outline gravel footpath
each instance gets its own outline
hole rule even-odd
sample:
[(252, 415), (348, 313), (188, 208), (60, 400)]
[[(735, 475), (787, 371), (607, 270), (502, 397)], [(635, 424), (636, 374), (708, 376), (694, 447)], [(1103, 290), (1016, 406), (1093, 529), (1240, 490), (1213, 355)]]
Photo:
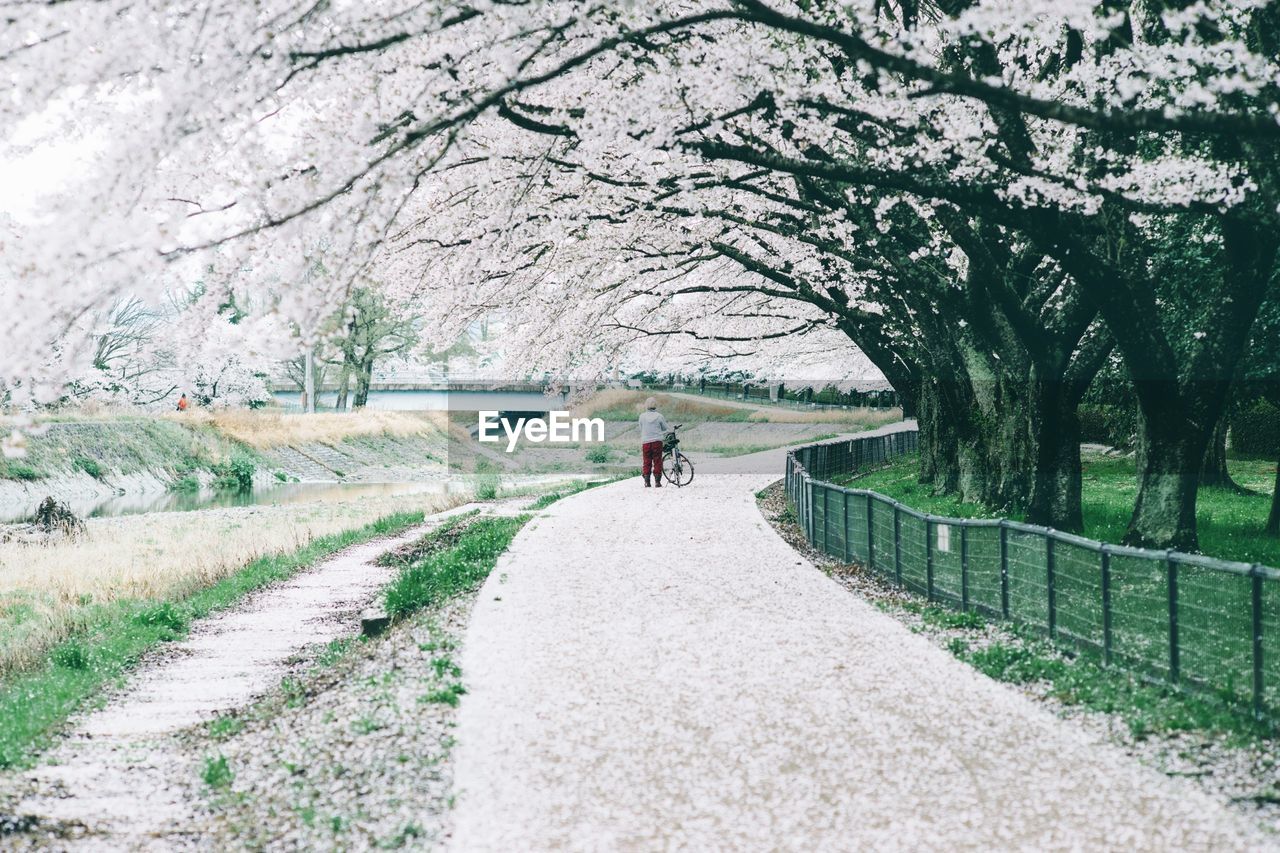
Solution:
[(1025, 849), (1228, 850), (1264, 848), (1268, 842), (1252, 826), (1186, 781), (1167, 778), (969, 667), (841, 588), (779, 538), (760, 514), (752, 493), (778, 477), (779, 453), (702, 467), (689, 489), (644, 490), (637, 479), (593, 489), (554, 504), (540, 521), (520, 534), (482, 590), (466, 634), (461, 662), (469, 692), (461, 704), (454, 772), (458, 799), (452, 848), (463, 851), (644, 849), (765, 850)]

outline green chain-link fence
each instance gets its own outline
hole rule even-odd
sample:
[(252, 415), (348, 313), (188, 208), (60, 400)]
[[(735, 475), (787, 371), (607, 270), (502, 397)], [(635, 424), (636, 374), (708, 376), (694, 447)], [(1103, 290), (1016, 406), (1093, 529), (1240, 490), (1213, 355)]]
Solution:
[(1102, 543), (1054, 530), (1007, 520), (958, 519), (925, 514), (872, 491), (843, 487), (824, 481), (833, 475), (863, 471), (919, 449), (916, 431), (899, 432), (812, 445), (788, 453), (785, 477), (786, 492), (811, 545), (846, 562), (855, 561), (936, 603), (1014, 621), (1038, 630), (1057, 642), (1096, 652), (1103, 662), (1248, 705), (1258, 717), (1271, 717), (1280, 706), (1280, 570), (1171, 551), (1152, 551)]

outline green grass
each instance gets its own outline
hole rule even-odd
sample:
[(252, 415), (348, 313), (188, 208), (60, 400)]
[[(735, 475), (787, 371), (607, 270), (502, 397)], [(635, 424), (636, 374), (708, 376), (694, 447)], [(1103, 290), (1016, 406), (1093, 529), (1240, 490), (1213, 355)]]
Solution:
[(229, 787), (234, 779), (234, 775), (225, 756), (224, 755), (206, 757), (201, 773), (201, 777), (205, 784), (212, 788), (217, 789)]
[(403, 530), (424, 520), (421, 511), (392, 515), (345, 533), (317, 538), (305, 546), (290, 553), (260, 557), (228, 577), (185, 598), (168, 601), (122, 601), (98, 608), (84, 630), (53, 648), (43, 668), (13, 676), (0, 683), (0, 768), (27, 765), (69, 716), (97, 696), (103, 687), (117, 682), (150, 648), (185, 635), (190, 622), (235, 604), (247, 594), (288, 577), (319, 560), (352, 545)]
[(72, 466), (73, 469), (82, 471), (95, 479), (101, 480), (104, 474), (103, 468), (97, 460), (80, 456), (73, 459)]
[(488, 459), (478, 458), (476, 461), (474, 477), (474, 495), (476, 500), (485, 501), (496, 499), (501, 487), (501, 477), (496, 465)]
[(206, 730), (210, 738), (214, 740), (225, 740), (243, 731), (244, 727), (243, 720), (235, 716), (220, 716), (210, 721), (206, 726)]
[(0, 479), (9, 479), (21, 481), (33, 481), (41, 478), (41, 473), (35, 468), (28, 464), (14, 462), (0, 463)]
[[(1197, 498), (1197, 520), (1201, 552), (1222, 559), (1280, 566), (1280, 540), (1261, 533), (1269, 510), (1275, 463), (1262, 460), (1231, 460), (1229, 466), (1234, 479), (1257, 494), (1242, 495), (1226, 489), (1202, 488)], [(1136, 495), (1136, 469), (1133, 459), (1085, 454), (1083, 461), (1082, 508), (1085, 527), (1084, 536), (1104, 542), (1119, 543), (1126, 530)], [(931, 486), (917, 483), (918, 462), (909, 456), (863, 476), (835, 478), (836, 483), (879, 492), (925, 513), (960, 518), (997, 518), (1001, 515), (977, 504), (961, 502), (955, 495), (933, 495)]]
[(616, 482), (617, 478), (607, 480), (595, 481), (579, 481), (567, 487), (550, 492), (541, 496), (531, 503), (529, 510), (541, 510), (564, 498), (594, 487)]
[(710, 445), (700, 450), (722, 457), (733, 457), (768, 451), (784, 446), (787, 442), (776, 444)]
[(424, 558), (405, 566), (388, 587), (385, 594), (387, 610), (393, 617), (401, 618), (418, 610), (439, 605), (453, 596), (476, 587), (486, 578), (500, 557), (529, 516), (510, 518), (481, 518), (468, 525), (449, 548), (429, 554)]
[(1179, 690), (1172, 686), (1142, 679), (1114, 667), (1104, 667), (1092, 655), (1064, 656), (1047, 643), (1030, 639), (1012, 642), (999, 641), (971, 652), (966, 641), (952, 640), (953, 653), (993, 679), (1016, 684), (1048, 682), (1050, 696), (1066, 704), (1082, 706), (1091, 710), (1120, 716), (1134, 735), (1188, 731), (1224, 733), (1242, 741), (1269, 734), (1267, 728), (1235, 710), (1230, 702)]
[[(1204, 697), (1210, 697), (1247, 716), (1253, 696), (1253, 638), (1251, 584), (1249, 578), (1179, 562), (1176, 569), (1178, 681)], [(1164, 560), (1114, 554), (1110, 561), (1110, 618), (1113, 664), (1141, 676), (1159, 679), (1172, 678), (1168, 569)], [(1198, 499), (1201, 549), (1211, 557), (1280, 566), (1280, 541), (1261, 533), (1269, 506), (1269, 495), (1205, 488)], [(1098, 649), (1106, 642), (1101, 557), (1090, 549), (1059, 541), (1055, 547), (1055, 604), (1057, 638), (1064, 648)], [(1085, 458), (1083, 502), (1086, 536), (1105, 542), (1118, 542), (1127, 526), (1136, 487), (1133, 460), (1091, 455)], [(1008, 541), (1008, 607), (1013, 622), (1048, 631), (1048, 592), (1044, 541), (1038, 535), (1009, 532)], [(909, 458), (845, 482), (894, 498), (911, 507), (942, 517), (997, 517), (984, 507), (962, 503), (953, 496), (938, 496), (916, 482), (916, 460)], [(1002, 609), (999, 533), (991, 528), (973, 528), (968, 531), (970, 600), (995, 613)], [(1263, 589), (1263, 701), (1273, 714), (1280, 710), (1280, 645), (1273, 630), (1280, 585), (1266, 582)], [(921, 521), (902, 517), (901, 574), (912, 591), (923, 591), (927, 583)], [(960, 564), (953, 530), (950, 549), (933, 551), (933, 586), (941, 594), (958, 600), (961, 588)], [(876, 508), (877, 570), (893, 573), (892, 517), (888, 507)], [(1257, 489), (1272, 463), (1235, 460), (1231, 464), (1233, 475), (1244, 484)], [(854, 552), (864, 552), (860, 531), (855, 534)], [(832, 512), (841, 512), (838, 496)]]

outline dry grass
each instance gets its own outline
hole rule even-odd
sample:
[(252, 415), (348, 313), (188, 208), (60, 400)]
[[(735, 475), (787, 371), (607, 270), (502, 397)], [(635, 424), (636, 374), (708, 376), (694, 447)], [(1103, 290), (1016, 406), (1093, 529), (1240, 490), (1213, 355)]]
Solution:
[(794, 424), (846, 424), (874, 427), (901, 420), (901, 410), (896, 408), (884, 410), (866, 408), (848, 409), (813, 410), (795, 409), (777, 405), (724, 401), (700, 397), (695, 394), (668, 394), (619, 389), (608, 389), (597, 393), (574, 408), (573, 416), (617, 418), (624, 416), (638, 416), (648, 396), (654, 396), (662, 413), (670, 420), (715, 420)]
[(46, 547), (14, 544), (0, 544), (0, 676), (37, 665), (52, 646), (66, 638), (91, 617), (93, 604), (130, 599), (159, 599), (185, 595), (216, 582), (261, 555), (295, 550), (315, 538), (356, 528), (385, 516), (409, 510), (439, 511), (466, 501), (467, 496), (410, 494), (332, 502), (142, 515), (88, 520), (89, 535), (83, 540)]
[(772, 407), (766, 412), (751, 416), (751, 421), (788, 424), (842, 424), (857, 425), (872, 428), (891, 423), (896, 423), (902, 420), (901, 408), (882, 409), (860, 408), (841, 410), (807, 410)]
[(425, 435), (442, 435), (446, 425), (446, 412), (408, 412), (366, 410), (350, 413), (293, 414), (265, 411), (232, 410), (213, 412), (172, 413), (164, 416), (177, 421), (183, 420), (208, 423), (223, 434), (258, 449), (317, 443), (333, 445), (349, 438), (376, 435), (406, 436)]
[(686, 418), (691, 419), (745, 419), (742, 409), (729, 405), (703, 400), (665, 394), (650, 394), (646, 392), (617, 389), (607, 389), (596, 394), (573, 408), (572, 413), (576, 417), (613, 416), (623, 415), (638, 416), (643, 409), (645, 400), (652, 395), (658, 402), (659, 410), (670, 419)]

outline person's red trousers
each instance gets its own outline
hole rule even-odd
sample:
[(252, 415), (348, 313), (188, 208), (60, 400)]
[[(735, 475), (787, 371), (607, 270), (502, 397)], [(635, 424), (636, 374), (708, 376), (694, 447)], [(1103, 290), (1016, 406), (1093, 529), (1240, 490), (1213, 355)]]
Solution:
[(656, 440), (642, 444), (642, 474), (646, 484), (649, 483), (651, 471), (655, 479), (655, 485), (661, 487), (663, 440)]

